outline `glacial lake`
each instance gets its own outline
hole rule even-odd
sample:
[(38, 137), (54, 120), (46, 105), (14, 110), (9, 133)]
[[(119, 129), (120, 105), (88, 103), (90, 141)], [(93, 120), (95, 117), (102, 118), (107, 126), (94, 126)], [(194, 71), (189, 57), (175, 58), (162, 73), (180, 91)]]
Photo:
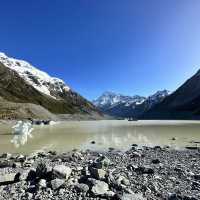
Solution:
[[(44, 126), (34, 126), (34, 129), (32, 133), (32, 138), (28, 138), (23, 145), (16, 147), (11, 141), (13, 138), (11, 125), (0, 123), (0, 153), (6, 152), (15, 153), (26, 153), (26, 154), (42, 150), (55, 150), (61, 152), (68, 151), (74, 149), (88, 149), (100, 151), (108, 150), (111, 147), (120, 150), (127, 150), (133, 144), (152, 146), (157, 145), (162, 145), (160, 146), (168, 145), (174, 148), (182, 149), (186, 146), (198, 146), (200, 141), (200, 121), (132, 121), (130, 122), (126, 120), (104, 120), (100, 121), (73, 121), (59, 122), (54, 125)], [(95, 140), (95, 144), (90, 143)], [(172, 138), (176, 138), (176, 140), (172, 140)]]

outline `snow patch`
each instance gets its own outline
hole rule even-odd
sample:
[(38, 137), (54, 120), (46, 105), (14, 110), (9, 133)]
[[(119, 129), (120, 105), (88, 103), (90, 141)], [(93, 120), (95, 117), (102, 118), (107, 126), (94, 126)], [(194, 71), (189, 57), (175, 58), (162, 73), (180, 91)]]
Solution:
[(31, 85), (40, 92), (49, 96), (56, 99), (56, 97), (51, 94), (51, 91), (54, 91), (62, 93), (64, 92), (68, 92), (70, 89), (70, 87), (65, 84), (64, 81), (58, 78), (52, 77), (45, 72), (42, 71), (33, 66), (29, 63), (23, 60), (19, 60), (14, 58), (9, 57), (5, 54), (1, 52), (0, 53), (0, 62), (12, 70), (16, 71), (19, 75), (21, 77), (29, 84)]

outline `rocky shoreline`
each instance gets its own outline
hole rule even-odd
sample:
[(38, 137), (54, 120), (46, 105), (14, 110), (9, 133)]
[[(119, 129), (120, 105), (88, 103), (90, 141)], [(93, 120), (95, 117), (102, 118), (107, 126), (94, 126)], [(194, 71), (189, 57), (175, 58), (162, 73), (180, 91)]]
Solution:
[(200, 199), (200, 152), (198, 148), (194, 149), (187, 149), (180, 151), (166, 147), (154, 146), (156, 147), (139, 147), (135, 144), (131, 149), (125, 152), (121, 152), (110, 149), (109, 151), (101, 153), (88, 150), (83, 152), (76, 150), (65, 153), (58, 153), (53, 151), (36, 153), (28, 156), (22, 155), (13, 155), (6, 153), (1, 155), (0, 162), (0, 199), (8, 200), (46, 199), (105, 199), (128, 200), (158, 200), (162, 199), (171, 200), (196, 200)]

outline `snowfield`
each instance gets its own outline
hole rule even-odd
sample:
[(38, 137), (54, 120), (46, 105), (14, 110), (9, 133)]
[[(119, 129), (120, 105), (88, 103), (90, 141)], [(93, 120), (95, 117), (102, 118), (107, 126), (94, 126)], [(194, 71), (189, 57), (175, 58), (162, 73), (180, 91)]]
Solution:
[(58, 78), (52, 77), (45, 72), (42, 71), (33, 66), (29, 63), (23, 60), (19, 60), (14, 58), (9, 57), (5, 54), (0, 52), (0, 62), (12, 70), (16, 71), (19, 75), (21, 77), (29, 84), (31, 85), (40, 92), (49, 96), (56, 99), (56, 98), (52, 93), (53, 91), (61, 93), (66, 92), (70, 90), (70, 87), (66, 85), (64, 81)]

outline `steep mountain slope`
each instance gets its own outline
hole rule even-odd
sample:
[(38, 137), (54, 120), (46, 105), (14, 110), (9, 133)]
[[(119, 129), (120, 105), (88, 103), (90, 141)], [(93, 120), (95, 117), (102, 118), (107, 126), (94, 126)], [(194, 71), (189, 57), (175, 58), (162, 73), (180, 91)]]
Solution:
[(0, 56), (0, 96), (1, 98), (10, 102), (21, 103), (30, 103), (34, 104), (39, 105), (45, 108), (49, 111), (56, 114), (75, 113), (84, 113), (88, 114), (93, 113), (99, 113), (95, 107), (88, 101), (72, 90), (61, 80), (57, 78), (54, 78), (32, 66), (27, 62), (7, 57), (5, 54), (1, 53)]
[(200, 69), (194, 76), (189, 79), (180, 87), (173, 93), (169, 96), (167, 97), (160, 103), (151, 108), (148, 112), (144, 113), (143, 118), (152, 119), (191, 119), (200, 118)]
[(159, 102), (161, 102), (169, 93), (169, 91), (165, 90), (161, 91), (159, 91), (152, 95), (146, 98), (147, 97), (137, 96), (139, 95), (131, 96), (125, 96), (120, 94), (116, 94), (112, 92), (106, 92), (102, 94), (99, 98), (92, 102), (101, 110), (101, 111), (109, 115), (119, 117), (132, 117), (136, 118), (143, 114), (143, 112), (144, 112)]

